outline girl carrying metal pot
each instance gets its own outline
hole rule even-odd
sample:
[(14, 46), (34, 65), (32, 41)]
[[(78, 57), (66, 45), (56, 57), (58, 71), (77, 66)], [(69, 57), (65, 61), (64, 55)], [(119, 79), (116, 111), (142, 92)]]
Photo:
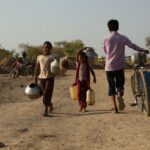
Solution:
[(52, 49), (52, 45), (49, 41), (45, 41), (43, 45), (43, 54), (38, 56), (37, 57), (37, 62), (35, 72), (35, 83), (36, 85), (38, 81), (38, 77), (40, 79), (40, 83), (42, 88), (43, 98), (43, 103), (45, 107), (44, 113), (43, 116), (47, 117), (49, 116), (47, 111), (52, 112), (53, 108), (53, 105), (51, 101), (54, 87), (54, 76), (51, 71), (50, 68), (52, 67), (50, 67), (53, 60), (53, 58), (51, 54)]

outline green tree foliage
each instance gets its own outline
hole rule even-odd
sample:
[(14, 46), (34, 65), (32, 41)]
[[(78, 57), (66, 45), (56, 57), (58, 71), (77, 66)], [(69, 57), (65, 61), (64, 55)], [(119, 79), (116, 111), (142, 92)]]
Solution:
[(28, 58), (33, 61), (35, 61), (38, 55), (42, 54), (43, 52), (42, 51), (42, 47), (41, 46), (37, 46), (35, 47), (32, 46), (28, 48), (26, 52), (27, 54), (27, 58)]
[[(27, 44), (21, 43), (23, 44), (19, 44), (18, 48), (22, 51), (22, 57), (24, 57), (24, 56), (30, 60), (35, 61), (36, 61), (37, 56), (43, 53), (42, 46), (34, 46)], [(52, 53), (57, 55), (64, 56), (64, 53), (61, 48), (57, 48), (53, 47)]]
[[(80, 40), (76, 40), (69, 42), (65, 41), (55, 42), (54, 44), (52, 53), (60, 56), (65, 56), (63, 55), (71, 56), (75, 56), (77, 50), (84, 47), (84, 43)], [(37, 56), (43, 53), (42, 46), (43, 45), (39, 46), (33, 46), (27, 43), (28, 44), (22, 43), (20, 44), (19, 44), (18, 48), (22, 51), (22, 55), (25, 54), (27, 59), (34, 61), (36, 61)]]
[[(69, 41), (64, 41), (56, 42), (55, 41), (52, 53), (60, 56), (65, 56), (63, 55), (71, 56), (75, 56), (77, 50), (84, 47), (84, 43), (80, 40), (75, 40), (68, 42)], [(28, 59), (32, 61), (36, 61), (37, 56), (43, 53), (42, 46), (34, 46), (27, 43), (28, 44), (22, 43), (18, 45), (18, 49), (22, 50), (21, 51), (22, 57), (26, 57)], [(16, 57), (19, 57), (19, 53), (16, 53), (16, 55), (14, 49), (13, 51), (5, 50), (5, 49), (1, 47), (1, 44), (0, 47), (0, 61), (6, 57), (8, 58), (13, 57), (14, 53)]]
[(22, 43), (20, 44), (19, 44), (18, 48), (22, 51), (22, 55), (24, 58), (24, 56), (30, 60), (33, 61), (35, 61), (38, 55), (42, 54), (42, 46), (34, 46), (27, 44)]
[(4, 48), (0, 48), (0, 61), (7, 57), (8, 58), (12, 57), (14, 52), (13, 51), (5, 50)]
[(52, 54), (61, 56), (61, 57), (65, 56), (65, 55), (62, 49), (57, 47), (53, 47)]
[(84, 47), (84, 43), (80, 40), (74, 40), (70, 42), (65, 41), (55, 42), (55, 46), (60, 49), (62, 49), (62, 50), (66, 55), (71, 56), (75, 56), (77, 50)]

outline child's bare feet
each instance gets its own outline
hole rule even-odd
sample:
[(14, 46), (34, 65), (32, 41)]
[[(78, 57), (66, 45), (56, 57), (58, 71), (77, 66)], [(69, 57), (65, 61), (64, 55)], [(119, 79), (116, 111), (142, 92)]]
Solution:
[(81, 108), (80, 107), (79, 112), (87, 112), (86, 108)]
[(50, 106), (49, 111), (49, 113), (52, 113), (53, 110), (53, 106)]
[(82, 106), (79, 110), (79, 112), (82, 112)]
[(48, 117), (48, 106), (45, 106), (45, 111), (43, 115), (44, 117)]
[(49, 112), (50, 114), (53, 110), (53, 103), (51, 102), (49, 108), (50, 106), (49, 110)]
[(84, 108), (83, 111), (86, 112), (87, 112), (86, 108)]
[(45, 117), (49, 117), (48, 113), (44, 113), (43, 116)]

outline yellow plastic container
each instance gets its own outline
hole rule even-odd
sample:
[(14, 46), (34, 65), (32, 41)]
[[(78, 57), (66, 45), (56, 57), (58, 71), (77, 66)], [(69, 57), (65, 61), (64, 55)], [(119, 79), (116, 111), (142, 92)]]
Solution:
[(93, 89), (89, 89), (88, 91), (87, 89), (86, 96), (86, 101), (88, 105), (94, 105), (95, 103), (95, 93)]
[(77, 85), (73, 85), (75, 86), (71, 86), (70, 89), (70, 95), (72, 100), (77, 100)]

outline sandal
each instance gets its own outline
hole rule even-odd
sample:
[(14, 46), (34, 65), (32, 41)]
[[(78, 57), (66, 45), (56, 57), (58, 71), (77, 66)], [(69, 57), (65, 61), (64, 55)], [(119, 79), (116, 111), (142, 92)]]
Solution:
[(118, 95), (120, 96), (117, 96), (117, 98), (119, 106), (118, 106), (120, 111), (124, 110), (125, 109), (125, 105), (124, 100), (122, 97), (123, 96)]
[(116, 107), (111, 109), (112, 113), (118, 113), (118, 108)]

